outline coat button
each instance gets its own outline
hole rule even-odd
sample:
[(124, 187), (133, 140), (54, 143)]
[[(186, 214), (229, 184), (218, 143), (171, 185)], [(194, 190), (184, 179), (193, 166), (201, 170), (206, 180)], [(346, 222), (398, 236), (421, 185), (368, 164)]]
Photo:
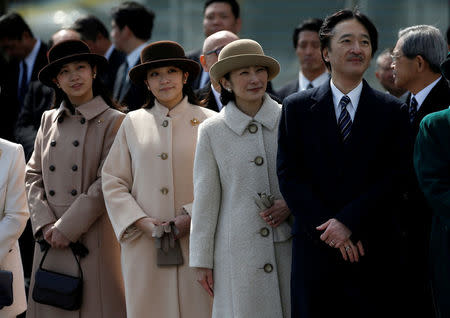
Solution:
[(73, 142), (73, 146), (78, 147), (79, 146), (79, 142), (76, 140), (74, 141)]
[(55, 147), (56, 145), (56, 141), (54, 140), (52, 140), (50, 144), (52, 146), (50, 147)]
[(263, 165), (264, 161), (263, 157), (259, 156), (257, 156), (254, 161), (254, 163), (258, 166), (259, 166)]
[(55, 166), (54, 165), (50, 165), (49, 168), (50, 171), (54, 171), (55, 170)]
[(76, 196), (77, 194), (77, 190), (73, 189), (71, 192), (72, 197), (73, 196)]
[(61, 115), (58, 119), (58, 123), (62, 123), (64, 120), (64, 119)]
[(54, 196), (55, 195), (55, 191), (54, 190), (50, 190), (49, 193), (50, 196)]
[(273, 270), (273, 266), (269, 263), (268, 263), (264, 265), (264, 271), (267, 273), (271, 273)]
[(80, 123), (83, 124), (85, 124), (86, 120), (84, 117), (80, 119)]
[(169, 191), (166, 187), (161, 188), (160, 190), (163, 195), (167, 195)]
[(78, 170), (78, 166), (77, 165), (73, 165), (72, 168), (73, 171), (77, 171)]
[(264, 227), (260, 229), (260, 234), (262, 237), (266, 237), (268, 236), (270, 232), (268, 228)]
[(257, 125), (252, 123), (252, 125), (251, 123), (248, 127), (249, 132), (253, 134), (257, 132), (258, 131), (258, 127)]
[(164, 120), (162, 124), (163, 127), (167, 127), (169, 123), (168, 120)]
[(168, 158), (168, 154), (166, 153), (162, 153), (160, 156), (162, 160), (166, 160)]

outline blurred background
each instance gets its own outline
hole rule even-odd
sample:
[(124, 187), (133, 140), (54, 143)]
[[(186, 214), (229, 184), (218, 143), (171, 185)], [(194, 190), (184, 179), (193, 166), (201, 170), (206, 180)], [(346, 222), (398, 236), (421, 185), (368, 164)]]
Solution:
[[(281, 74), (273, 80), (273, 85), (277, 89), (298, 75), (298, 61), (292, 43), (292, 31), (302, 20), (312, 17), (323, 18), (340, 9), (357, 7), (373, 21), (379, 31), (379, 49), (376, 53), (375, 57), (385, 48), (395, 46), (399, 29), (416, 24), (430, 24), (440, 29), (444, 36), (450, 21), (450, 0), (328, 0), (311, 0), (307, 1), (293, 0), (238, 0), (241, 7), (242, 28), (240, 38), (251, 38), (257, 41), (263, 46), (265, 53), (276, 58), (281, 63)], [(82, 14), (93, 14), (100, 18), (110, 30), (110, 9), (123, 1), (113, 0), (0, 0), (0, 14), (10, 11), (18, 11), (30, 26), (35, 35), (45, 41), (49, 39), (52, 33), (64, 26), (68, 26)], [(204, 38), (202, 25), (204, 0), (136, 0), (154, 11), (156, 16), (151, 41), (163, 40), (167, 39), (177, 41), (188, 51), (202, 47)], [(381, 89), (374, 75), (375, 59), (365, 77), (373, 87)]]

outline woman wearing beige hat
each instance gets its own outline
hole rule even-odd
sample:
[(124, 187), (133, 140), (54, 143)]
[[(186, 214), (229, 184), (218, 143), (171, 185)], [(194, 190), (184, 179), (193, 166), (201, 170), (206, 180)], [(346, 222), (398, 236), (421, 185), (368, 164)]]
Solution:
[(27, 312), (28, 318), (64, 318), (68, 317), (87, 318), (94, 317), (98, 318), (125, 317), (125, 304), (124, 289), (120, 264), (120, 250), (107, 214), (101, 187), (101, 168), (115, 137), (117, 131), (125, 115), (114, 108), (115, 104), (111, 101), (97, 75), (105, 68), (107, 62), (104, 57), (90, 52), (89, 48), (84, 42), (77, 40), (68, 40), (57, 44), (51, 48), (48, 54), (49, 64), (39, 72), (39, 81), (55, 90), (55, 103), (53, 109), (44, 112), (36, 138), (34, 150), (26, 168), (26, 183), (33, 233), (43, 246), (46, 241), (51, 247), (46, 255), (42, 268), (77, 277), (81, 275), (70, 244), (76, 242), (82, 243), (90, 252), (79, 260), (83, 278), (81, 309), (70, 311), (35, 300), (33, 291), (36, 284), (36, 273), (44, 254), (36, 243)]
[(189, 266), (189, 236), (191, 204), (193, 200), (193, 164), (197, 138), (198, 125), (216, 112), (195, 105), (196, 100), (187, 81), (189, 76), (196, 77), (200, 70), (199, 64), (186, 58), (183, 48), (177, 42), (161, 41), (150, 44), (141, 52), (141, 64), (130, 71), (130, 80), (139, 85), (146, 85), (149, 91), (149, 102), (141, 109), (128, 113), (120, 129), (103, 168), (103, 189), (108, 212), (118, 240), (121, 244), (123, 272), (126, 292), (127, 318), (158, 317), (183, 318), (205, 318), (211, 316), (211, 300), (197, 283), (195, 273)]
[(277, 132), (282, 107), (265, 93), (267, 83), (279, 73), (279, 63), (274, 59), (265, 55), (260, 45), (253, 40), (243, 39), (232, 42), (220, 51), (218, 62), (211, 67), (210, 76), (222, 86), (221, 100), (225, 106), (218, 115), (204, 122), (200, 127), (194, 167), (194, 202), (192, 216), (190, 255), (190, 266), (198, 268), (198, 280), (208, 293), (214, 297), (213, 317), (290, 317), (289, 285), (291, 256), (291, 238), (289, 222), (290, 213), (280, 193), (276, 172)]

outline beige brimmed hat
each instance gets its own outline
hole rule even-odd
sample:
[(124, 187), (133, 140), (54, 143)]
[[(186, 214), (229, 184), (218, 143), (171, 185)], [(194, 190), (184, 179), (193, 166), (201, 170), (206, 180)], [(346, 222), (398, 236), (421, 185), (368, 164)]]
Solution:
[(269, 56), (264, 55), (264, 51), (259, 43), (250, 39), (240, 39), (227, 44), (221, 51), (219, 55), (218, 60), (210, 69), (210, 76), (217, 82), (225, 75), (231, 71), (237, 69), (250, 66), (263, 66), (267, 68), (268, 72), (268, 81), (272, 80), (280, 71), (280, 66), (277, 60)]

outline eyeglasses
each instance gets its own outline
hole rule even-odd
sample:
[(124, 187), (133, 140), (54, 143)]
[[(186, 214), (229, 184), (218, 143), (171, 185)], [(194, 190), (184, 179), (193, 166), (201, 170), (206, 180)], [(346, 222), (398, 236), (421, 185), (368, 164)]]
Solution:
[(399, 60), (398, 59), (405, 55), (401, 54), (392, 54), (391, 57), (393, 63), (395, 63)]
[(222, 47), (219, 47), (210, 51), (205, 52), (204, 55), (210, 55), (214, 53), (218, 56), (221, 51), (224, 47), (225, 46), (220, 46)]

